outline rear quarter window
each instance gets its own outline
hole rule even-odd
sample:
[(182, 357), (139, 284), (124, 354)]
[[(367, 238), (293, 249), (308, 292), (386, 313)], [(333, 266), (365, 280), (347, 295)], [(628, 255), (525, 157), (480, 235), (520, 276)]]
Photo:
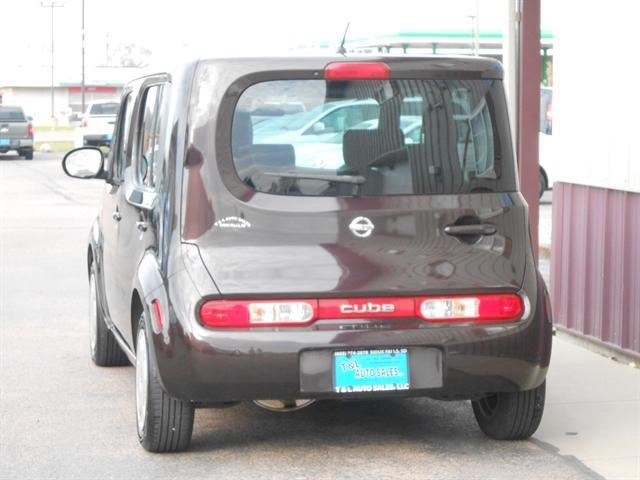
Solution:
[[(231, 146), (234, 166), (240, 180), (256, 191), (274, 194), (299, 196), (404, 195), (448, 194), (516, 190), (512, 156), (503, 150), (503, 145), (510, 147), (508, 132), (503, 132), (505, 123), (493, 104), (497, 95), (502, 95), (502, 89), (495, 90), (495, 80), (398, 80), (376, 81), (276, 80), (253, 84), (240, 95), (233, 116)], [(265, 115), (265, 111), (277, 111), (278, 115)], [(292, 110), (292, 104), (301, 106)], [(505, 169), (505, 152), (508, 161)]]

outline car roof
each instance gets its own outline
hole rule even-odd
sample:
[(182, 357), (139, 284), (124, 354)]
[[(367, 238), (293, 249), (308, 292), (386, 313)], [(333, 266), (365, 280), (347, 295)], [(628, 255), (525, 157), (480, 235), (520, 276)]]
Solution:
[(503, 75), (502, 64), (496, 59), (478, 56), (446, 56), (425, 54), (421, 55), (403, 55), (377, 54), (375, 55), (342, 55), (320, 56), (311, 55), (301, 56), (255, 56), (213, 57), (196, 59), (164, 71), (158, 70), (153, 73), (132, 79), (128, 84), (138, 82), (147, 78), (170, 73), (187, 71), (197, 65), (204, 66), (218, 64), (232, 69), (239, 77), (248, 74), (258, 72), (295, 70), (324, 70), (327, 64), (335, 62), (384, 62), (390, 69), (390, 78), (471, 78), (502, 79)]
[(277, 69), (314, 69), (323, 70), (327, 64), (335, 62), (384, 62), (390, 69), (391, 78), (396, 74), (408, 73), (418, 71), (423, 73), (476, 74), (484, 78), (502, 78), (502, 64), (493, 58), (474, 56), (407, 55), (385, 55), (379, 54), (374, 55), (343, 56), (339, 55), (327, 56), (295, 56), (261, 57), (226, 57), (201, 59), (198, 63), (205, 64), (218, 63), (249, 66), (254, 71)]

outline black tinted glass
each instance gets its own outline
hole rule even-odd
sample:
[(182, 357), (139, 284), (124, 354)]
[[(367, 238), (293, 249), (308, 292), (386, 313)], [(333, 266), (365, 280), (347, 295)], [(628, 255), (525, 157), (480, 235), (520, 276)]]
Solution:
[(279, 80), (255, 84), (244, 91), (237, 104), (232, 127), (232, 148), (234, 164), (241, 180), (258, 191), (277, 194), (326, 196), (367, 195), (449, 194), (479, 191), (510, 191), (515, 189), (513, 168), (503, 169), (501, 146), (508, 137), (501, 136), (496, 117), (492, 87), (495, 81), (477, 80), (405, 80), (369, 81)]
[(25, 122), (26, 120), (24, 114), (21, 110), (17, 109), (0, 109), (0, 121), (19, 122)]
[(119, 108), (119, 103), (106, 103), (104, 104), (94, 104), (91, 108), (90, 115), (117, 115)]

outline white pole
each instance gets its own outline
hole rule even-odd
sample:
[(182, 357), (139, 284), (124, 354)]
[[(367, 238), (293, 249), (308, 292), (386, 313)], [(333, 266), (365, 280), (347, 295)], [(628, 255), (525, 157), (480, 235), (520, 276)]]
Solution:
[(518, 113), (518, 91), (519, 79), (518, 52), (520, 15), (519, 0), (506, 0), (506, 4), (508, 12), (503, 44), (504, 83), (507, 96), (507, 100), (512, 134), (515, 144), (517, 143)]

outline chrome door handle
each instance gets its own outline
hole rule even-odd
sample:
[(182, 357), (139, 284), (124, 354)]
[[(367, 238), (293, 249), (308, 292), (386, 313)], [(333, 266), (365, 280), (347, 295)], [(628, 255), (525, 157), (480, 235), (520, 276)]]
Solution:
[(136, 223), (136, 227), (139, 232), (146, 232), (148, 227), (148, 226), (147, 222), (143, 221), (139, 221), (137, 222)]
[(497, 231), (496, 227), (491, 224), (476, 224), (474, 225), (449, 225), (444, 228), (444, 232), (449, 235), (456, 236), (486, 235), (494, 235)]
[(112, 212), (112, 219), (115, 221), (120, 221), (122, 217), (118, 210), (116, 210)]

